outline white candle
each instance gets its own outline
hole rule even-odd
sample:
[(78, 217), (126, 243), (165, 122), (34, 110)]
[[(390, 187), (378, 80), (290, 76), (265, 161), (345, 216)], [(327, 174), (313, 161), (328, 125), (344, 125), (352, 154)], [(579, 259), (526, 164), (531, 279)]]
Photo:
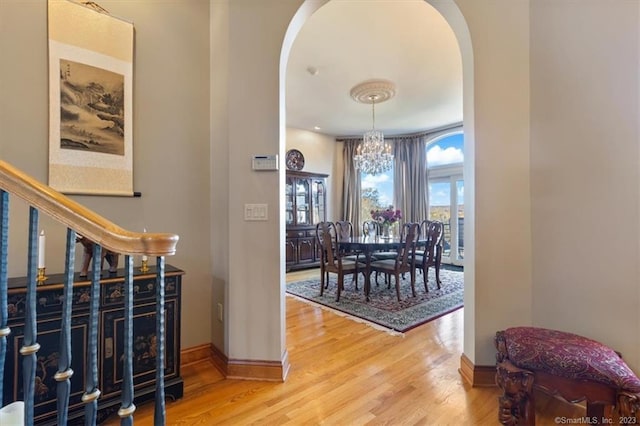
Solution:
[(41, 232), (39, 236), (38, 249), (38, 268), (44, 268), (45, 266), (45, 237), (44, 230), (41, 230)]
[[(147, 256), (145, 255), (142, 256), (142, 261), (145, 262), (148, 260)], [(144, 228), (143, 231), (145, 233), (147, 232), (146, 228)]]

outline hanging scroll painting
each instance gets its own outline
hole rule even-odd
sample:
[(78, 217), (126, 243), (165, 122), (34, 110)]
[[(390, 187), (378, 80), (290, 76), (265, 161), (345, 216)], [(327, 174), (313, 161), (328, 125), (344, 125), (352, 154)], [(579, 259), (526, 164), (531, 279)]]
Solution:
[[(49, 185), (58, 191), (69, 194), (113, 195), (133, 196), (132, 107), (133, 43), (134, 31), (133, 24), (111, 16), (105, 11), (67, 0), (48, 0), (49, 65)], [(98, 7), (95, 3), (87, 3)]]

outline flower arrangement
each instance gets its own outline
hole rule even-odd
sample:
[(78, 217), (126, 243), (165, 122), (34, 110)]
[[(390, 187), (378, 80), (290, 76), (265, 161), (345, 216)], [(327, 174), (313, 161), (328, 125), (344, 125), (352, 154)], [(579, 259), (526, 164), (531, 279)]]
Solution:
[(389, 206), (387, 209), (381, 210), (371, 210), (371, 215), (372, 219), (376, 220), (380, 225), (392, 225), (401, 219), (402, 219), (402, 215), (401, 210), (394, 210), (393, 206)]

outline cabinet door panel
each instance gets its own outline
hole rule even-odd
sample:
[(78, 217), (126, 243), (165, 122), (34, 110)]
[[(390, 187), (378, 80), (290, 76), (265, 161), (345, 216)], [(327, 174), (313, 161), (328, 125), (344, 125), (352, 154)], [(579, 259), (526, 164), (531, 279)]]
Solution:
[(312, 185), (313, 218), (312, 222), (314, 225), (326, 220), (326, 200), (324, 179), (314, 179)]
[(311, 198), (310, 184), (308, 179), (297, 179), (296, 182), (296, 223), (298, 226), (311, 224), (311, 218), (310, 216), (311, 212), (310, 208)]
[(315, 261), (315, 240), (312, 238), (300, 238), (298, 244), (298, 260), (300, 263), (307, 262), (311, 262)]
[[(37, 359), (35, 385), (34, 421), (55, 419), (57, 404), (56, 394), (57, 390), (57, 383), (54, 377), (58, 367), (60, 332), (60, 318), (55, 318), (47, 320), (39, 320), (37, 324), (38, 333), (37, 338), (40, 348), (36, 355)], [(69, 404), (70, 411), (77, 407), (83, 406), (81, 399), (84, 389), (85, 355), (87, 347), (89, 314), (72, 316), (71, 327), (72, 340), (71, 367), (74, 372), (71, 381), (71, 390)], [(6, 403), (19, 400), (24, 401), (22, 375), (23, 369), (22, 356), (19, 351), (23, 344), (24, 336), (24, 322), (11, 325), (11, 333), (7, 341), (7, 355), (4, 381), (3, 385), (4, 393), (3, 398)]]
[[(155, 383), (156, 353), (156, 303), (151, 303), (134, 307), (133, 320), (134, 335), (133, 340), (134, 351), (133, 358), (134, 388), (137, 389)], [(124, 351), (124, 317), (122, 309), (113, 309), (102, 312), (103, 335), (102, 339), (103, 343), (102, 358), (103, 364), (101, 382), (101, 388), (104, 398), (120, 392), (123, 378), (123, 370), (122, 355)], [(176, 300), (165, 300), (165, 333), (166, 337), (165, 372), (165, 381), (177, 375), (178, 349), (175, 340), (177, 335)]]
[(285, 219), (287, 227), (294, 224), (295, 200), (294, 189), (294, 179), (291, 177), (287, 177), (285, 185)]
[(286, 240), (286, 245), (285, 249), (286, 253), (286, 263), (291, 263), (292, 264), (297, 262), (297, 255), (296, 257), (297, 249), (297, 239)]

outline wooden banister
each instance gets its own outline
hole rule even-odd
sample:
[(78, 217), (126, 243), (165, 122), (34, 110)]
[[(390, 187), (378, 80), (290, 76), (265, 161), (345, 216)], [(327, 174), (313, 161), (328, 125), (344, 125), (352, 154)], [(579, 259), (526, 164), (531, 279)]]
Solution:
[(178, 239), (178, 235), (166, 233), (153, 233), (131, 232), (120, 227), (57, 191), (41, 183), (0, 159), (0, 188), (22, 199), (30, 205), (47, 214), (58, 221), (105, 248), (117, 253), (132, 255), (166, 256), (175, 254)]
[[(133, 271), (133, 255), (156, 256), (155, 269), (155, 282), (151, 285), (155, 290), (156, 318), (155, 336), (157, 348), (156, 366), (164, 366), (165, 340), (165, 256), (175, 254), (178, 236), (174, 234), (162, 233), (131, 232), (122, 228), (50, 187), (41, 183), (0, 159), (0, 409), (3, 409), (3, 384), (5, 380), (3, 374), (7, 348), (7, 335), (12, 332), (8, 326), (8, 286), (7, 271), (9, 194), (29, 204), (29, 214), (27, 282), (25, 289), (24, 338), (20, 351), (23, 366), (22, 383), (24, 406), (23, 418), (26, 425), (34, 425), (35, 416), (49, 416), (36, 406), (36, 373), (38, 368), (37, 353), (41, 348), (37, 340), (38, 306), (36, 302), (45, 267), (38, 266), (38, 220), (40, 211), (67, 227), (67, 241), (60, 335), (58, 349), (60, 356), (56, 376), (56, 415), (58, 424), (67, 424), (73, 367), (71, 356), (72, 338), (72, 310), (74, 290), (75, 247), (78, 234), (89, 240), (93, 257), (88, 313), (88, 324), (84, 343), (84, 392), (81, 398), (84, 408), (85, 425), (97, 425), (100, 409), (107, 413), (109, 408), (100, 408), (99, 369), (103, 368), (98, 362), (102, 264), (104, 249), (124, 256), (124, 307), (123, 354), (118, 354), (123, 370), (119, 415), (123, 424), (133, 424), (134, 402), (133, 357), (133, 302), (134, 298)], [(164, 387), (165, 367), (155, 367), (155, 390), (156, 402), (154, 424), (165, 425)], [(76, 361), (75, 366), (82, 366), (83, 362)], [(74, 409), (73, 416), (78, 416), (78, 410)]]

